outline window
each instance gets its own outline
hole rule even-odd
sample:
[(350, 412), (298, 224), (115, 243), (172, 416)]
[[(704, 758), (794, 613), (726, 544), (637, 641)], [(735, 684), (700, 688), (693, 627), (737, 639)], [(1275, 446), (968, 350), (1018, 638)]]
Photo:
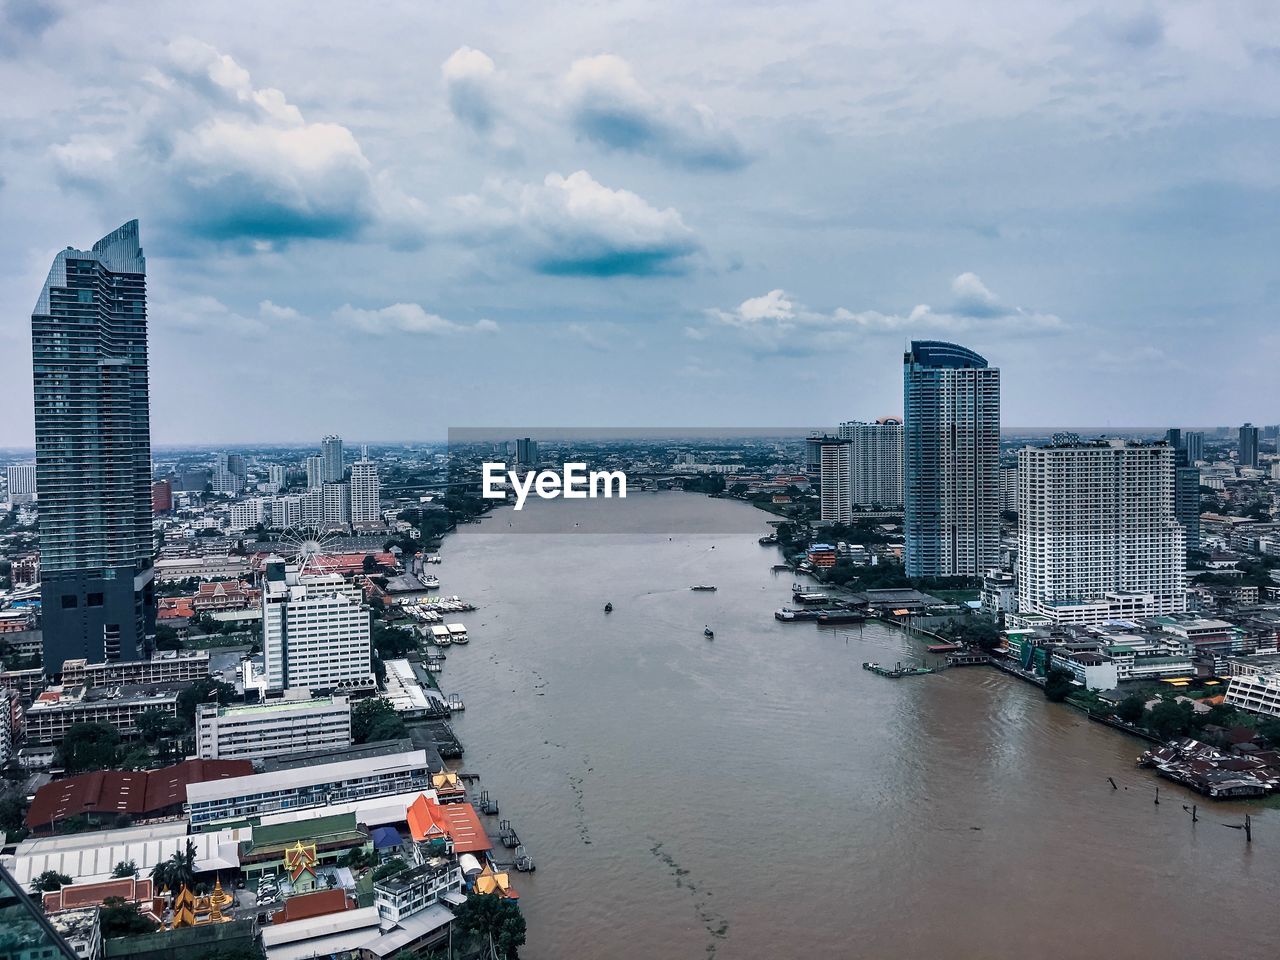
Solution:
[(86, 598), (86, 606), (91, 607), (102, 607), (104, 604), (104, 595), (101, 593), (89, 593)]
[(76, 595), (63, 595), (61, 599), (61, 609), (75, 609), (78, 605), (78, 599)]

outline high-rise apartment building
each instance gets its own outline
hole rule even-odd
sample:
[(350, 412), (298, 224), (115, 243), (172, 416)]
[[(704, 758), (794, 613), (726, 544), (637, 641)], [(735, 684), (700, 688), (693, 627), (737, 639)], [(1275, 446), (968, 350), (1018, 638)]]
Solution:
[(1241, 467), (1256, 468), (1258, 465), (1259, 429), (1251, 424), (1247, 423), (1239, 427), (1238, 454), (1239, 463)]
[(820, 444), (819, 459), (821, 520), (848, 523), (852, 518), (851, 493), (851, 440), (834, 437), (823, 437)]
[(89, 252), (68, 247), (57, 254), (32, 316), (35, 432), (41, 543), (43, 658), (46, 669), (57, 670), (66, 659), (84, 658), (94, 662), (145, 658), (155, 623), (145, 262), (136, 221), (130, 221), (97, 242)]
[(224, 452), (216, 455), (210, 481), (212, 493), (233, 496), (239, 493), (243, 485), (242, 475), (232, 469), (235, 464), (233, 459), (234, 455)]
[(332, 483), (341, 482), (344, 477), (343, 454), (343, 443), (341, 437), (331, 435), (323, 438), (321, 444), (321, 483)]
[(351, 523), (351, 491), (348, 483), (325, 483), (322, 488), (323, 504), (323, 520), (325, 524), (345, 525)]
[(151, 491), (152, 509), (154, 514), (166, 513), (171, 512), (173, 508), (172, 483), (170, 479), (166, 478), (151, 483)]
[(307, 574), (276, 556), (266, 560), (262, 599), (263, 665), (266, 690), (279, 690), (303, 687), (313, 690), (335, 690), (366, 686), (372, 682), (369, 611), (363, 606), (361, 592), (336, 574)]
[(1024, 448), (1019, 454), (1019, 501), (1018, 604), (1020, 613), (1038, 613), (1060, 621), (1091, 623), (1113, 618), (1160, 615), (1185, 611), (1185, 531), (1174, 514), (1175, 452), (1165, 444), (1147, 444), (1116, 440), (1084, 442), (1073, 435), (1062, 435), (1046, 448)]
[(367, 455), (353, 464), (350, 483), (351, 523), (359, 525), (370, 525), (379, 523), (381, 519), (380, 484), (376, 463), (368, 459)]
[(286, 489), (287, 481), (286, 468), (282, 465), (270, 465), (268, 468), (268, 484), (274, 494)]
[(534, 465), (539, 463), (539, 452), (537, 440), (526, 437), (517, 439), (516, 444), (516, 462), (520, 465)]
[(904, 502), (906, 574), (915, 577), (942, 576), (979, 576), (1000, 563), (1000, 480), (999, 473), (1000, 373), (981, 356), (964, 347), (940, 341), (913, 341), (904, 358)]
[(1016, 463), (1011, 464), (1002, 464), (1000, 468), (1000, 512), (1016, 512), (1018, 508), (1017, 500), (1018, 480), (1018, 471)]
[(839, 437), (850, 440), (851, 503), (854, 507), (901, 508), (903, 500), (903, 424), (900, 418), (884, 417), (873, 423), (850, 421), (839, 424)]
[(7, 467), (6, 472), (8, 497), (11, 504), (19, 504), (30, 503), (37, 495), (37, 469), (35, 465), (16, 465)]
[(324, 472), (324, 461), (322, 456), (318, 455), (307, 457), (305, 462), (306, 478), (306, 485), (309, 490), (316, 490), (320, 488), (324, 482), (323, 478)]
[(1182, 446), (1185, 451), (1188, 464), (1193, 466), (1204, 459), (1204, 431), (1186, 431), (1182, 436)]

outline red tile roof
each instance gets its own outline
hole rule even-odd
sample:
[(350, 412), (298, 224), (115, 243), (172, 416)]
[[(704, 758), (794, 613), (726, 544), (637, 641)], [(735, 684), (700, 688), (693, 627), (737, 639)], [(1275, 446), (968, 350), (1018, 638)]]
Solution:
[(285, 901), (284, 908), (272, 915), (272, 923), (277, 924), (315, 917), (355, 909), (355, 904), (347, 896), (343, 889), (330, 889), (291, 897)]
[(153, 897), (152, 881), (148, 878), (140, 879), (130, 877), (93, 883), (69, 884), (57, 891), (45, 893), (43, 897), (43, 906), (46, 914), (61, 911), (93, 906), (101, 906), (108, 898), (117, 897), (131, 903), (142, 903), (150, 901)]
[(487, 851), (493, 847), (472, 804), (466, 803), (440, 804), (421, 794), (407, 810), (407, 821), (414, 840), (421, 841), (442, 830), (452, 840), (455, 853)]
[(25, 820), (30, 829), (49, 828), (54, 821), (85, 813), (144, 815), (156, 813), (185, 802), (187, 784), (252, 774), (252, 764), (246, 760), (204, 760), (194, 759), (154, 771), (97, 771), (49, 783), (38, 790)]

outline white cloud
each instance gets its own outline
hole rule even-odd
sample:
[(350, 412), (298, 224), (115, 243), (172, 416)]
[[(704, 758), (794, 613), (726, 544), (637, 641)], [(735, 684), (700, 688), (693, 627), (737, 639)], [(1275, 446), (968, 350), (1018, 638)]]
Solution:
[(458, 323), (428, 312), (417, 303), (397, 303), (378, 309), (360, 309), (347, 303), (334, 312), (334, 319), (342, 324), (352, 326), (369, 334), (382, 335), (398, 333), (450, 335), (464, 333), (493, 333), (499, 331), (498, 323), (483, 317), (470, 325)]
[(577, 60), (571, 66), (564, 83), (571, 121), (580, 135), (613, 149), (649, 155), (692, 169), (733, 169), (746, 165), (750, 158), (733, 133), (725, 127), (708, 107), (681, 101), (663, 101), (644, 88), (636, 79), (628, 62), (620, 57), (606, 54)]
[(814, 311), (804, 307), (782, 289), (774, 289), (761, 296), (747, 299), (733, 309), (711, 309), (706, 312), (711, 325), (685, 331), (696, 339), (707, 338), (717, 326), (730, 328), (748, 345), (765, 351), (812, 352), (869, 335), (894, 332), (948, 334), (995, 330), (1008, 337), (1064, 330), (1067, 325), (1056, 315), (1004, 305), (975, 273), (963, 273), (953, 279), (951, 289), (955, 302), (941, 311), (923, 303), (904, 313), (884, 313), (874, 310), (854, 311), (841, 307), (829, 312)]
[(457, 50), (442, 64), (441, 72), (450, 109), (455, 118), (476, 132), (483, 134), (490, 131), (500, 114), (498, 102), (498, 74), (493, 60), (482, 51), (464, 46)]
[(277, 304), (268, 299), (260, 302), (255, 313), (242, 313), (231, 308), (215, 297), (206, 295), (198, 295), (170, 300), (162, 292), (157, 298), (152, 311), (165, 328), (183, 333), (216, 338), (227, 335), (254, 336), (266, 334), (275, 327), (303, 325), (308, 322), (308, 318), (294, 308)]

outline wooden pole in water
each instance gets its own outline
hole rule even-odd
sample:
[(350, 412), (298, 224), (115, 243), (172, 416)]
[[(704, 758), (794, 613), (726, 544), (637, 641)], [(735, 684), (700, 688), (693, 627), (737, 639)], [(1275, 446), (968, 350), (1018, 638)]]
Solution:
[(1193, 803), (1192, 812), (1192, 818), (1193, 824), (1198, 822), (1198, 805)]
[(1108, 777), (1108, 780), (1112, 786), (1114, 791), (1119, 789), (1112, 777)]
[(1160, 805), (1159, 792), (1159, 788), (1157, 785), (1155, 788), (1155, 794), (1154, 805)]
[(1251, 843), (1252, 838), (1251, 821), (1251, 816), (1246, 813), (1245, 818), (1244, 827), (1247, 843)]

